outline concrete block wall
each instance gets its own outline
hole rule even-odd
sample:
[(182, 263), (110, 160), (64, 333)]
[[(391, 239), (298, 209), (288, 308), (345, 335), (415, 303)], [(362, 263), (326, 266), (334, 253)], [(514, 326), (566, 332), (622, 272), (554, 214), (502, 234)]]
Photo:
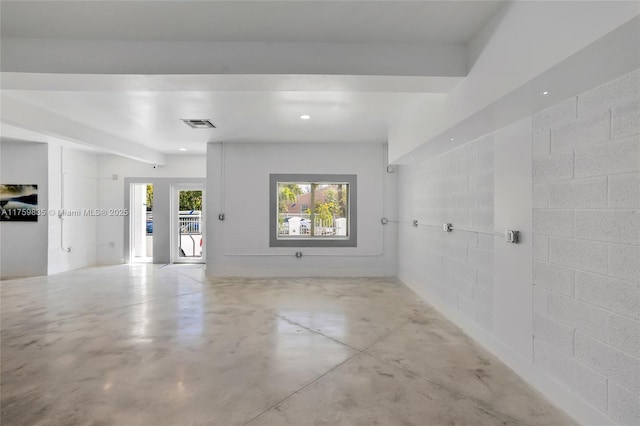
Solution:
[(534, 332), (534, 363), (568, 386), (584, 399), (622, 425), (640, 425), (640, 70), (551, 107), (533, 116), (533, 128)]
[[(472, 321), (488, 331), (492, 331), (494, 236), (475, 231), (493, 232), (494, 186), (494, 137), (487, 137), (406, 168), (411, 175), (407, 181), (412, 183), (410, 188), (404, 186), (401, 198), (410, 202), (411, 208), (404, 208), (399, 229), (400, 239), (406, 243), (400, 249), (401, 267), (406, 270), (400, 272), (401, 277), (412, 277), (429, 292)], [(449, 233), (441, 231), (443, 223), (452, 223), (455, 230)], [(412, 220), (418, 220), (419, 227), (411, 226)]]

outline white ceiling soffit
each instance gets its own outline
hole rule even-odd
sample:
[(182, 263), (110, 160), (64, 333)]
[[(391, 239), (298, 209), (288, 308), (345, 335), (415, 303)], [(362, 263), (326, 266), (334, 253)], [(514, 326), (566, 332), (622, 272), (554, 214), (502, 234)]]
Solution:
[(467, 44), (504, 3), (497, 1), (214, 1), (2, 1), (2, 71), (107, 74), (282, 74), (461, 77), (467, 74)]
[(95, 153), (105, 152), (96, 146), (84, 144), (80, 142), (44, 134), (18, 127), (5, 123), (0, 123), (0, 142), (27, 143), (44, 143), (57, 145), (74, 149)]
[[(464, 82), (454, 88), (443, 100), (435, 102), (429, 100), (417, 103), (389, 128), (389, 161), (395, 163), (409, 163), (417, 153), (432, 156), (454, 148), (588, 89), (632, 71), (640, 66), (640, 2), (618, 2), (579, 1), (575, 2), (512, 2), (501, 11), (474, 42), (475, 62)], [(551, 95), (541, 96), (542, 91), (548, 91)]]
[(127, 140), (123, 140), (120, 136), (98, 130), (80, 121), (74, 121), (45, 109), (24, 102), (8, 95), (3, 91), (1, 98), (2, 120), (1, 127), (3, 139), (11, 139), (38, 142), (49, 142), (78, 145), (101, 152), (117, 154), (125, 157), (149, 163), (165, 164), (165, 158), (163, 154)]
[(104, 41), (19, 38), (2, 38), (1, 70), (11, 72), (30, 72), (87, 74), (300, 74), (325, 75), (417, 76), (460, 77), (467, 74), (467, 48), (462, 44), (356, 44), (237, 42), (176, 42)]
[(464, 79), (463, 77), (417, 76), (326, 75), (299, 75), (293, 74), (281, 75), (168, 75), (88, 74), (26, 73), (2, 72), (0, 80), (0, 89), (5, 90), (100, 91), (142, 91), (161, 92), (184, 91), (228, 92), (232, 91), (251, 92), (281, 91), (332, 92), (406, 93), (423, 93), (446, 94)]
[[(440, 154), (544, 109), (640, 68), (640, 18), (636, 18), (584, 49), (573, 55), (497, 101), (454, 126), (446, 132), (434, 138), (395, 162), (396, 164), (411, 163), (413, 158), (430, 158)], [(588, 72), (576, 72), (576, 70), (588, 70)]]
[(379, 44), (466, 44), (496, 12), (504, 1), (213, 1), (2, 1), (1, 37), (78, 40), (214, 42), (229, 42)]

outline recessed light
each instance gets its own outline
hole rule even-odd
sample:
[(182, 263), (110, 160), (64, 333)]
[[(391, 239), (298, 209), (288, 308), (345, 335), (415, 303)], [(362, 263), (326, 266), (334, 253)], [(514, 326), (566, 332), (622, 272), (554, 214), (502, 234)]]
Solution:
[(187, 151), (187, 149), (185, 148), (181, 148), (178, 150), (183, 151)]
[(311, 116), (307, 114), (304, 114), (300, 116), (300, 119), (304, 120), (308, 120), (312, 117)]
[(549, 94), (549, 91), (543, 91), (542, 90), (541, 95), (545, 96)]
[(451, 136), (450, 141), (454, 141), (455, 139), (456, 138), (452, 137)]

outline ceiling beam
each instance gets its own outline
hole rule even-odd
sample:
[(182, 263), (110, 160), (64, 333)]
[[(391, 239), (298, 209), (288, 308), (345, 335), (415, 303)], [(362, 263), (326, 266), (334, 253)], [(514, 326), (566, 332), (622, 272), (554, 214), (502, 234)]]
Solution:
[(0, 70), (6, 72), (92, 74), (268, 74), (383, 76), (413, 76), (462, 77), (467, 74), (467, 50), (464, 45), (443, 43), (411, 44), (296, 43), (246, 42), (212, 42), (190, 41), (179, 42), (79, 40), (70, 40), (3, 37)]
[(39, 142), (68, 142), (99, 151), (118, 155), (151, 164), (165, 164), (166, 159), (163, 154), (153, 151), (139, 144), (110, 135), (42, 108), (29, 104), (2, 94), (1, 98), (2, 108), (2, 114), (1, 118), (3, 138)]
[(464, 77), (400, 76), (309, 75), (187, 75), (71, 74), (3, 72), (0, 75), (0, 89), (5, 90), (65, 91), (81, 92), (104, 91), (120, 92), (127, 91), (174, 92), (204, 91), (209, 92), (337, 92), (354, 93), (358, 92), (379, 93), (419, 93), (446, 94), (462, 81)]

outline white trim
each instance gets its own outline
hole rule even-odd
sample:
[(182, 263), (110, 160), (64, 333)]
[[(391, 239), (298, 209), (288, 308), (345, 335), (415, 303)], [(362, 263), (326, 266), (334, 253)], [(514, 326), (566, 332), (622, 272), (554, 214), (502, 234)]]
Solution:
[(170, 242), (171, 246), (170, 257), (172, 264), (206, 264), (206, 242), (203, 242), (201, 256), (193, 258), (178, 257), (177, 246), (177, 238), (176, 231), (178, 227), (177, 221), (179, 220), (179, 206), (178, 199), (180, 191), (185, 190), (202, 191), (202, 202), (201, 231), (203, 238), (206, 236), (206, 185), (201, 183), (172, 183), (170, 192), (171, 196), (170, 205), (171, 212), (170, 221)]

